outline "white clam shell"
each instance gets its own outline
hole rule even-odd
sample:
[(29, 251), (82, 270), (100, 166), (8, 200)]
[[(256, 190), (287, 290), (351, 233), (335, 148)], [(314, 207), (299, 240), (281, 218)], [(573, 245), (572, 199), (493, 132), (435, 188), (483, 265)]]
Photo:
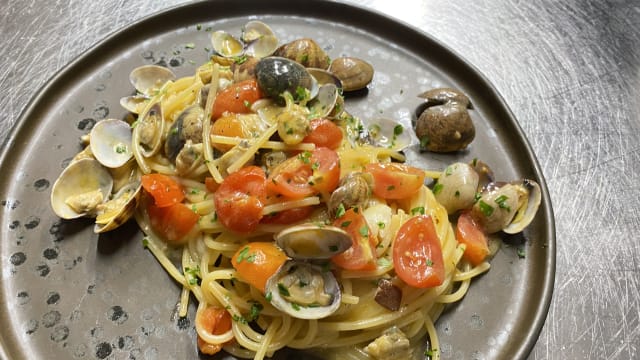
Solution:
[(91, 150), (97, 160), (103, 165), (110, 168), (116, 168), (125, 164), (133, 155), (131, 150), (132, 138), (132, 129), (128, 123), (118, 119), (107, 119), (97, 122), (91, 131), (90, 136), (90, 144)]

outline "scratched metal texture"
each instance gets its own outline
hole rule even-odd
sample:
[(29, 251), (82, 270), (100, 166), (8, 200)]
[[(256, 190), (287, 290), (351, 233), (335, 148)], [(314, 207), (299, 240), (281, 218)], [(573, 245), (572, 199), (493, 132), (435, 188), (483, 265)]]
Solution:
[[(399, 19), (439, 39), (473, 64), (494, 84), (514, 113), (537, 155), (550, 190), (557, 226), (557, 268), (554, 295), (545, 326), (529, 359), (636, 359), (640, 357), (640, 86), (640, 2), (630, 0), (586, 1), (426, 0), (396, 1), (381, 0), (355, 1), (348, 2), (377, 10)], [(108, 34), (140, 18), (183, 2), (172, 0), (104, 0), (100, 1), (0, 0), (0, 130), (2, 145), (9, 130), (29, 101), (53, 74)]]

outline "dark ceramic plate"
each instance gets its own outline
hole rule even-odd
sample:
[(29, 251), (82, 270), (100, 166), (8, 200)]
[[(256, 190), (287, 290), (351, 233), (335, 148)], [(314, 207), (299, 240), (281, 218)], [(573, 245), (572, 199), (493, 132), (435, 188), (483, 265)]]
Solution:
[(380, 14), (342, 4), (323, 1), (254, 1), (245, 2), (227, 1), (190, 4), (154, 15), (115, 33), (58, 73), (30, 103), (4, 146), (1, 161), (1, 239), (2, 279), (0, 297), (1, 342), (5, 357), (19, 359), (191, 359), (198, 358), (193, 327), (193, 307), (188, 319), (177, 319), (174, 312), (180, 290), (141, 243), (142, 236), (133, 223), (101, 237), (93, 234), (90, 220), (60, 221), (49, 208), (50, 187), (71, 157), (79, 150), (79, 137), (87, 133), (96, 121), (106, 117), (122, 118), (127, 114), (118, 105), (119, 98), (132, 92), (127, 73), (141, 64), (162, 63), (181, 75), (192, 74), (197, 64), (207, 61), (210, 28), (223, 29), (237, 34), (248, 19), (258, 18), (270, 24), (282, 42), (305, 36), (315, 38), (332, 56), (351, 55), (369, 60), (377, 71), (367, 95), (350, 99), (346, 106), (354, 115), (364, 118), (384, 116), (410, 122), (414, 108), (421, 102), (415, 95), (431, 87), (450, 86), (463, 90), (473, 100), (477, 136), (468, 151), (454, 155), (421, 154), (413, 149), (407, 152), (411, 163), (436, 169), (456, 160), (482, 159), (493, 167), (498, 179), (533, 178), (543, 186), (543, 204), (533, 224), (520, 236), (509, 239), (493, 260), (491, 270), (473, 283), (464, 300), (448, 309), (437, 323), (443, 358), (524, 358), (530, 352), (543, 325), (552, 294), (555, 262), (555, 230), (549, 197), (538, 163), (513, 115), (495, 89), (473, 67), (429, 36)]

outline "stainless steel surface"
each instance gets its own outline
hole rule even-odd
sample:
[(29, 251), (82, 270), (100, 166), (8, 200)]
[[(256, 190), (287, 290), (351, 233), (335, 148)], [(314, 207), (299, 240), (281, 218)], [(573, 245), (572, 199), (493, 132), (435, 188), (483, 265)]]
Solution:
[[(437, 38), (473, 64), (492, 82), (512, 109), (538, 157), (549, 187), (556, 217), (557, 237), (557, 267), (554, 297), (545, 326), (530, 359), (634, 359), (640, 356), (640, 213), (640, 68), (640, 4), (636, 1), (511, 1), (417, 0), (398, 2), (383, 0), (348, 2), (380, 11), (405, 22)], [(140, 18), (183, 2), (168, 0), (119, 1), (115, 0), (54, 2), (41, 0), (15, 1), (1, 0), (0, 5), (0, 89), (0, 131), (3, 146), (7, 133), (29, 101), (54, 73), (108, 34)], [(2, 266), (7, 266), (9, 259), (2, 259)]]

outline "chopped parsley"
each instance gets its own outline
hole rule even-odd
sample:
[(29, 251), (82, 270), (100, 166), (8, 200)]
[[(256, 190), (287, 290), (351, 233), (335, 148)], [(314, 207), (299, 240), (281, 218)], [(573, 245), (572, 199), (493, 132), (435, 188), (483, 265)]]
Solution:
[(504, 209), (508, 211), (511, 211), (510, 207), (505, 203), (508, 198), (509, 197), (505, 195), (501, 195), (494, 200), (497, 205), (498, 203), (499, 208)]
[(490, 217), (493, 213), (494, 211), (494, 207), (488, 204), (482, 200), (479, 200), (478, 204), (481, 211), (486, 217)]
[(341, 202), (337, 207), (335, 217), (338, 218), (342, 217), (345, 213), (346, 211), (344, 206)]
[(253, 263), (255, 260), (256, 255), (254, 254), (249, 253), (249, 246), (245, 246), (239, 253), (236, 259), (237, 263), (241, 263), (243, 260), (249, 263)]
[(345, 221), (341, 223), (341, 227), (348, 227), (351, 223), (351, 221)]
[(290, 295), (288, 288), (283, 284), (281, 283), (279, 283), (277, 284), (278, 290), (280, 294), (281, 295), (285, 297), (289, 297)]
[(520, 259), (524, 259), (525, 257), (525, 250), (522, 248), (518, 248), (517, 250), (517, 254)]
[(419, 214), (423, 215), (425, 214), (425, 210), (424, 206), (420, 206), (411, 209), (411, 214), (414, 215)]
[(369, 235), (369, 228), (365, 225), (363, 225), (359, 230), (359, 234), (364, 237), (368, 237)]
[(118, 144), (115, 148), (116, 153), (121, 154), (123, 154), (127, 152), (127, 146), (123, 144)]
[(432, 191), (434, 195), (436, 195), (441, 192), (444, 186), (440, 183), (436, 183), (434, 186)]
[(394, 136), (398, 136), (402, 134), (404, 130), (403, 126), (399, 124), (394, 127), (393, 132)]

